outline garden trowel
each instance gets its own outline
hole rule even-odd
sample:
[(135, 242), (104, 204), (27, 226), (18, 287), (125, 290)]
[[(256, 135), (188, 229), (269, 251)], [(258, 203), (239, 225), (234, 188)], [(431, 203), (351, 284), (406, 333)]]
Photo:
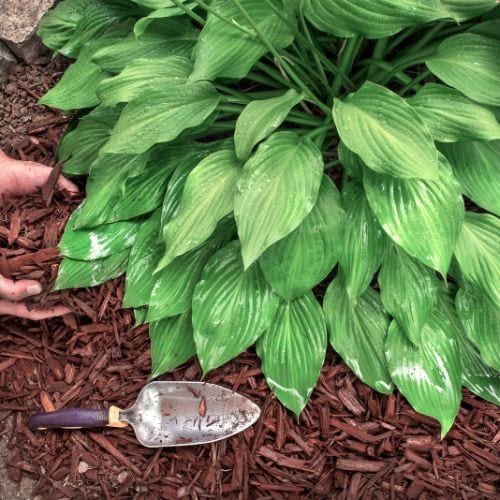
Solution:
[(228, 389), (208, 383), (195, 382), (160, 381), (150, 383), (141, 390), (134, 405), (124, 410), (114, 406), (104, 409), (85, 409), (81, 408), (65, 409), (44, 413), (38, 413), (31, 416), (28, 423), (31, 430), (39, 430), (53, 428), (123, 427), (130, 425), (134, 428), (138, 441), (146, 447), (162, 447), (205, 444), (233, 436), (252, 425), (260, 416), (260, 408), (247, 398)]

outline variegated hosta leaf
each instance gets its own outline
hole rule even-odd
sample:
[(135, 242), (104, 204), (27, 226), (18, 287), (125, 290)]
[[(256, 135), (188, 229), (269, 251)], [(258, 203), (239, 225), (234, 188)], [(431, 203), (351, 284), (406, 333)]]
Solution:
[(243, 267), (240, 244), (235, 240), (223, 248), (211, 258), (204, 270), (193, 297), (193, 317), (194, 337), (200, 362), (205, 373), (227, 362), (252, 345), (269, 326), (279, 304), (278, 298), (266, 281), (258, 265), (254, 265), (245, 271)]
[[(370, 82), (365, 82), (359, 90), (350, 94), (344, 100), (334, 99), (333, 118), (341, 139), (349, 149), (361, 157), (368, 167), (377, 172), (403, 178), (438, 179), (438, 154), (431, 135), (419, 115), (403, 98), (386, 88)], [(413, 138), (409, 142), (408, 137)]]
[(269, 283), (285, 300), (290, 300), (304, 294), (318, 284), (327, 276), (334, 266), (342, 249), (342, 239), (345, 222), (345, 215), (341, 202), (339, 192), (329, 177), (324, 174), (315, 206), (298, 227), (290, 234), (267, 249), (259, 260), (262, 269)]
[(211, 154), (201, 161), (188, 175), (177, 214), (163, 229), (163, 235), (166, 246), (166, 252), (159, 265), (159, 269), (165, 267), (176, 257), (182, 255), (195, 248), (206, 240), (213, 232), (218, 222), (225, 216), (231, 213), (233, 209), (233, 198), (236, 183), (241, 174), (240, 164), (235, 155), (234, 151), (226, 150)]
[(461, 399), (461, 385), (462, 375), (459, 346), (453, 333), (453, 327), (445, 312), (439, 307), (435, 307), (420, 333), (420, 341), (418, 347), (411, 343), (398, 323), (394, 319), (390, 326), (385, 344), (385, 351), (391, 377), (400, 391), (406, 398), (415, 410), (438, 420), (441, 425), (441, 437), (445, 436), (451, 427), (458, 412)]
[(137, 234), (137, 238), (132, 246), (126, 272), (125, 294), (123, 301), (123, 307), (138, 307), (148, 304), (153, 286), (157, 277), (153, 275), (154, 270), (164, 250), (162, 245), (158, 245), (158, 240), (160, 232), (160, 222), (161, 212), (158, 208), (142, 226)]
[(381, 298), (384, 306), (391, 315), (396, 318), (410, 340), (418, 346), (420, 337), (420, 333), (430, 313), (436, 305), (438, 282), (434, 271), (411, 257), (402, 249), (396, 245), (392, 245), (385, 258), (378, 276)]
[(177, 56), (171, 56), (164, 58), (142, 58), (133, 61), (129, 64), (116, 76), (102, 80), (97, 88), (97, 95), (104, 104), (108, 106), (113, 106), (122, 102), (128, 102), (139, 97), (145, 92), (163, 86), (185, 84), (192, 70), (193, 64), (189, 59)]
[(298, 94), (295, 90), (289, 90), (281, 96), (265, 99), (252, 101), (244, 108), (237, 119), (234, 136), (236, 154), (240, 160), (245, 161), (247, 160), (254, 146), (264, 139), (273, 131), (280, 126), (285, 119), (292, 108), (303, 100), (303, 96)]
[(92, 164), (97, 158), (100, 149), (107, 141), (115, 124), (119, 117), (120, 112), (119, 108), (108, 108), (103, 105), (99, 105), (80, 120), (76, 128), (65, 134), (58, 147), (57, 154), (59, 161), (64, 162), (63, 173), (68, 174), (82, 175), (89, 173)]
[(457, 90), (435, 83), (428, 83), (412, 97), (406, 100), (421, 116), (430, 130), (433, 137), (436, 141), (445, 142), (472, 141), (476, 140), (483, 141), (491, 141), (500, 138), (500, 125), (497, 121), (493, 112), (487, 108), (472, 101)]
[(498, 90), (500, 85), (500, 40), (474, 33), (462, 33), (446, 38), (440, 45), (436, 54), (426, 59), (426, 64), (430, 71), (447, 84), (454, 87), (473, 100), (485, 104), (496, 106), (500, 106), (500, 94)]
[(378, 391), (389, 395), (393, 388), (384, 353), (384, 344), (390, 319), (383, 307), (379, 296), (373, 289), (369, 288), (354, 302), (348, 297), (343, 275), (339, 273), (328, 287), (323, 303), (323, 307), (329, 334), (330, 342), (335, 351), (339, 353), (344, 361), (362, 381)]
[(261, 336), (257, 344), (257, 353), (261, 360), (262, 370), (269, 386), (282, 404), (299, 416), (306, 404), (316, 384), (323, 364), (326, 351), (327, 339), (325, 321), (322, 310), (311, 291), (290, 302), (281, 302), (268, 330)]
[(86, 188), (86, 198), (81, 207), (74, 225), (78, 228), (98, 226), (112, 220), (114, 208), (121, 198), (122, 192), (122, 186), (126, 179), (140, 174), (146, 166), (150, 153), (144, 153), (140, 155), (113, 155), (101, 154), (92, 165)]
[(461, 287), (457, 293), (455, 300), (457, 312), (466, 333), (469, 338), (479, 350), (483, 361), (495, 369), (500, 372), (500, 310), (480, 288), (469, 283), (465, 283), (465, 286)]
[(173, 317), (150, 323), (149, 328), (149, 334), (151, 342), (151, 357), (152, 361), (151, 378), (154, 378), (176, 368), (185, 362), (195, 354), (195, 347), (191, 322), (191, 312), (187, 311), (186, 313)]
[(94, 286), (105, 282), (111, 279), (118, 277), (124, 273), (127, 266), (130, 250), (129, 248), (116, 253), (102, 259), (90, 261), (76, 260), (68, 258), (64, 258), (59, 267), (57, 279), (53, 289), (55, 290), (70, 288), (84, 288)]
[(358, 0), (354, 1), (344, 0), (305, 0), (303, 4), (305, 13), (309, 21), (319, 29), (341, 38), (349, 38), (359, 35), (372, 39), (382, 38), (393, 34), (407, 27), (420, 25), (438, 19), (449, 17), (449, 13), (439, 0), (400, 0), (396, 2), (388, 0)]
[(500, 141), (491, 141), (489, 142), (464, 142), (440, 145), (440, 149), (448, 159), (461, 186), (463, 193), (481, 207), (500, 216), (500, 182)]
[(389, 236), (410, 255), (445, 276), (448, 269), (462, 223), (464, 210), (460, 189), (445, 158), (440, 154), (440, 177), (438, 181), (428, 181), (420, 179), (399, 179), (386, 175), (379, 174), (369, 169), (364, 170), (364, 187), (371, 207), (382, 227)]
[(466, 279), (479, 287), (487, 294), (497, 307), (500, 307), (500, 264), (498, 258), (500, 254), (500, 222), (498, 218), (492, 215), (466, 212), (465, 219), (455, 249), (455, 256)]
[(370, 283), (381, 262), (388, 245), (388, 239), (377, 220), (370, 207), (362, 186), (356, 181), (350, 181), (344, 188), (342, 199), (346, 215), (346, 221), (343, 239), (343, 246), (339, 256), (339, 263), (345, 275), (345, 283), (348, 296), (353, 301), (366, 290)]
[(292, 132), (279, 132), (272, 135), (260, 145), (257, 151), (245, 164), (235, 193), (234, 208), (245, 268), (249, 267), (267, 248), (293, 231), (313, 208), (317, 198), (323, 171), (323, 159), (320, 151), (310, 139), (300, 137)]
[[(252, 35), (242, 32), (241, 26), (252, 33), (253, 29), (245, 14), (240, 11), (237, 2), (222, 0), (214, 0), (210, 5), (219, 15), (232, 21), (233, 26), (214, 14), (208, 13), (207, 21), (200, 35), (194, 51), (195, 61), (194, 71), (191, 77), (191, 81), (204, 80), (211, 80), (222, 77), (239, 78), (244, 78), (254, 65), (268, 50), (257, 35)], [(265, 0), (240, 0), (239, 3), (246, 13), (258, 27), (259, 31), (275, 49), (283, 49), (293, 42), (293, 29), (289, 26), (295, 22), (289, 11), (284, 11), (280, 5), (282, 0), (275, 1), (282, 14), (288, 22), (284, 22), (269, 7)]]

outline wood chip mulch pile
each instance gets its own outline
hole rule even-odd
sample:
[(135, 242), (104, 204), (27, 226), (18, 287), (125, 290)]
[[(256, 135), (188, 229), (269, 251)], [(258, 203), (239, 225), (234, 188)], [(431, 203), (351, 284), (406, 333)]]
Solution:
[[(389, 397), (379, 395), (357, 380), (349, 369), (330, 351), (317, 387), (299, 423), (277, 402), (268, 389), (254, 353), (249, 352), (210, 374), (206, 381), (227, 386), (251, 398), (262, 407), (262, 417), (255, 426), (226, 441), (204, 446), (152, 449), (140, 447), (130, 429), (30, 432), (26, 425), (27, 417), (37, 410), (76, 406), (98, 407), (107, 404), (129, 407), (149, 377), (150, 358), (147, 326), (134, 328), (132, 311), (120, 310), (124, 280), (116, 280), (92, 289), (58, 293), (48, 298), (44, 292), (36, 302), (58, 301), (68, 304), (76, 313), (57, 319), (35, 323), (0, 316), (0, 431), (7, 432), (7, 422), (13, 415), (15, 422), (8, 435), (11, 454), (8, 463), (9, 478), (18, 482), (24, 473), (37, 480), (33, 493), (44, 499), (71, 498), (145, 499), (178, 498), (298, 499), (303, 498), (399, 498), (422, 499), (433, 498), (494, 499), (499, 497), (500, 463), (499, 409), (466, 392), (455, 426), (442, 442), (439, 438), (439, 428), (435, 420), (416, 414), (399, 394)], [(50, 191), (48, 204), (39, 194), (0, 209), (0, 272), (13, 276), (39, 278), (48, 288), (53, 281), (59, 260), (55, 246), (67, 218), (78, 202)], [(17, 132), (16, 143), (9, 153), (50, 164), (59, 133), (59, 124), (47, 122), (39, 132)], [(198, 361), (192, 360), (163, 379), (170, 380), (201, 380)], [(45, 118), (60, 116), (42, 108)]]

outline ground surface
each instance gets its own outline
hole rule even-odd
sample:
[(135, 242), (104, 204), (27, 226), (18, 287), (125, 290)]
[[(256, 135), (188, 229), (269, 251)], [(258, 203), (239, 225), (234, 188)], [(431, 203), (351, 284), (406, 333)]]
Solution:
[[(106, 402), (127, 408), (147, 380), (150, 364), (147, 327), (134, 328), (132, 312), (119, 310), (124, 286), (120, 279), (96, 288), (49, 297), (42, 296), (41, 301), (59, 300), (72, 306), (76, 314), (35, 324), (7, 317), (0, 317), (0, 461), (5, 456), (4, 469), (0, 472), (1, 498), (11, 498), (14, 491), (21, 498), (150, 498), (381, 498), (498, 498), (500, 474), (498, 408), (466, 392), (455, 426), (441, 443), (437, 423), (412, 411), (401, 396), (380, 396), (358, 381), (333, 353), (329, 353), (317, 387), (299, 423), (279, 405), (266, 386), (255, 354), (248, 353), (212, 373), (207, 381), (233, 388), (257, 402), (262, 407), (262, 418), (254, 427), (231, 439), (211, 445), (152, 450), (139, 446), (130, 430), (30, 432), (25, 425), (28, 415), (36, 410), (74, 406), (98, 407)], [(0, 272), (16, 277), (28, 276), (40, 278), (48, 285), (55, 275), (58, 258), (53, 248), (76, 201), (47, 190), (44, 197), (51, 199), (48, 206), (39, 194), (0, 210)], [(21, 66), (9, 85), (0, 90), (0, 143), (11, 155), (51, 163), (65, 117), (35, 105), (35, 98), (56, 81), (62, 63), (43, 60), (29, 68)], [(164, 379), (200, 380), (200, 369), (194, 359)], [(16, 483), (27, 477), (34, 481), (21, 487)]]

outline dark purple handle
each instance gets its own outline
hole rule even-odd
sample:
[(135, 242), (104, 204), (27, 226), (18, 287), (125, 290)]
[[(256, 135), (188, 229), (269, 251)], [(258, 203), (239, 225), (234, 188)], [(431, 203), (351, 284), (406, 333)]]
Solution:
[(37, 430), (53, 428), (71, 428), (94, 427), (101, 427), (106, 426), (109, 422), (109, 409), (89, 409), (69, 408), (45, 413), (37, 413), (31, 416), (28, 421), (28, 425), (31, 430)]

